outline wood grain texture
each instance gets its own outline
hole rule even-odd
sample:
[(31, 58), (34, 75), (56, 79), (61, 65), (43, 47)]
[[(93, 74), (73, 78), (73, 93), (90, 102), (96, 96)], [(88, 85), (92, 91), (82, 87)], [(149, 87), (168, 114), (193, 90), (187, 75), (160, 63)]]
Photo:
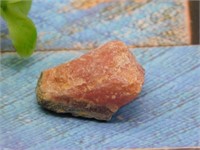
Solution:
[(141, 148), (137, 149), (138, 148), (134, 149), (126, 149), (129, 150), (200, 150), (200, 147), (180, 147), (178, 148), (145, 148), (139, 149)]
[(163, 147), (161, 148), (141, 148), (127, 149), (128, 150), (200, 150), (200, 147), (178, 147), (174, 148), (170, 147), (166, 148), (168, 147)]
[[(59, 48), (78, 49), (94, 48), (110, 40), (120, 40), (131, 46), (149, 46), (184, 45), (191, 43), (189, 27), (190, 20), (189, 19), (189, 14), (187, 0), (94, 0), (90, 1), (86, 0), (56, 0), (58, 1), (50, 0), (34, 0), (30, 14), (30, 16), (35, 23), (38, 31), (38, 38), (37, 49), (39, 50)], [(5, 51), (14, 50), (8, 36), (8, 31), (4, 22), (1, 18), (1, 50)]]
[(0, 99), (0, 129), (0, 147), (12, 149), (69, 149), (75, 150), (82, 149), (105, 149), (118, 148), (177, 147), (200, 146), (200, 109), (200, 84), (199, 80), (200, 72), (200, 46), (183, 46), (181, 47), (140, 48), (132, 50), (138, 60), (144, 67), (146, 71), (146, 79), (143, 90), (137, 100), (124, 107), (114, 115), (113, 119), (109, 122), (98, 122), (94, 120), (75, 118), (69, 115), (59, 115), (42, 109), (36, 102), (35, 89), (37, 81), (41, 71), (59, 64), (73, 59), (85, 53), (86, 51), (37, 52), (29, 59), (19, 59), (15, 53), (3, 53), (1, 57)]

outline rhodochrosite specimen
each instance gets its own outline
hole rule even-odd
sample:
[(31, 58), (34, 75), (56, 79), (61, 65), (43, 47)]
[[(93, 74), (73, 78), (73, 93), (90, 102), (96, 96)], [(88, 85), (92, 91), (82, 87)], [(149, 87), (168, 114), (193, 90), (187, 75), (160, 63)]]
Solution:
[(36, 91), (37, 95), (38, 103), (44, 107), (50, 110), (54, 111), (58, 113), (70, 113), (75, 116), (80, 116), (90, 118), (94, 118), (100, 120), (110, 120), (113, 114), (121, 107), (132, 101), (140, 92), (142, 88), (144, 81), (144, 70), (141, 66), (136, 60), (125, 44), (119, 41), (113, 41), (109, 42), (102, 46), (89, 52), (81, 57), (53, 68), (43, 71), (39, 79)]

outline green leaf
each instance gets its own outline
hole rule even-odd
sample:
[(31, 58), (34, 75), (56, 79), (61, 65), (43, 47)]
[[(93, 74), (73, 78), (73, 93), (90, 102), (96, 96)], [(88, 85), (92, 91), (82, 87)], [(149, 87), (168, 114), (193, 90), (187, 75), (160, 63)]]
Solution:
[(32, 1), (33, 0), (1, 0), (0, 2), (1, 6), (4, 10), (4, 12), (8, 5), (10, 8), (18, 9), (23, 13), (26, 15), (28, 15), (28, 13), (31, 7)]
[(13, 44), (18, 54), (23, 57), (27, 57), (31, 55), (32, 54), (34, 50), (36, 45), (37, 33), (36, 28), (33, 22), (27, 16), (28, 11), (28, 7), (22, 11), (23, 6), (18, 4), (22, 2), (20, 1), (16, 1), (16, 3), (7, 3), (6, 9), (2, 8), (4, 9), (1, 8), (1, 14), (7, 23), (9, 31), (9, 34)]
[(37, 34), (36, 29), (33, 23), (29, 18), (25, 18), (13, 17), (12, 20), (8, 21), (9, 30), (11, 39), (13, 44), (16, 49), (16, 50), (20, 56), (25, 57), (29, 56), (33, 53), (36, 43)]
[(4, 11), (7, 9), (7, 1), (1, 0), (0, 1), (0, 15), (5, 19)]
[(0, 3), (1, 9), (6, 9), (7, 5), (7, 1), (1, 0)]
[(22, 1), (23, 0), (5, 0), (3, 1), (8, 1), (10, 3), (14, 3)]
[(31, 7), (32, 1), (33, 0), (9, 0), (8, 3), (9, 7), (15, 8), (16, 10), (16, 8), (20, 10), (20, 11), (26, 15), (28, 15), (28, 13)]

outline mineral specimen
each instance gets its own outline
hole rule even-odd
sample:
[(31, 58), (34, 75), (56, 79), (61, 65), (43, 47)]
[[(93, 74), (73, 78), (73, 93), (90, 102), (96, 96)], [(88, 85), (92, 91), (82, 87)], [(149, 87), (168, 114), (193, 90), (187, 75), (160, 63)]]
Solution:
[(36, 91), (38, 103), (44, 107), (50, 110), (54, 111), (58, 113), (70, 113), (75, 116), (80, 116), (90, 118), (94, 118), (100, 120), (110, 120), (113, 114), (121, 107), (127, 104), (133, 100), (140, 92), (142, 88), (144, 81), (144, 70), (140, 64), (136, 60), (125, 44), (119, 41), (111, 41), (102, 46), (87, 53), (79, 58), (44, 71), (42, 72), (37, 85)]

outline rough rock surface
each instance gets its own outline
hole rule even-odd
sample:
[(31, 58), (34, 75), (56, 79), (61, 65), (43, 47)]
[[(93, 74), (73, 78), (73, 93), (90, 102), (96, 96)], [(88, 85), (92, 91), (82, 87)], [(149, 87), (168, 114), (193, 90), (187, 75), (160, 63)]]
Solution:
[(54, 111), (58, 113), (70, 113), (75, 116), (80, 116), (90, 118), (94, 118), (100, 120), (110, 120), (113, 114), (121, 107), (132, 101), (140, 92), (142, 88), (144, 81), (144, 69), (137, 62), (135, 58), (129, 50), (125, 44), (119, 41), (113, 41), (107, 43), (104, 45), (87, 53), (79, 58), (44, 71), (42, 72), (37, 85), (36, 91), (38, 103), (44, 107), (50, 110)]

